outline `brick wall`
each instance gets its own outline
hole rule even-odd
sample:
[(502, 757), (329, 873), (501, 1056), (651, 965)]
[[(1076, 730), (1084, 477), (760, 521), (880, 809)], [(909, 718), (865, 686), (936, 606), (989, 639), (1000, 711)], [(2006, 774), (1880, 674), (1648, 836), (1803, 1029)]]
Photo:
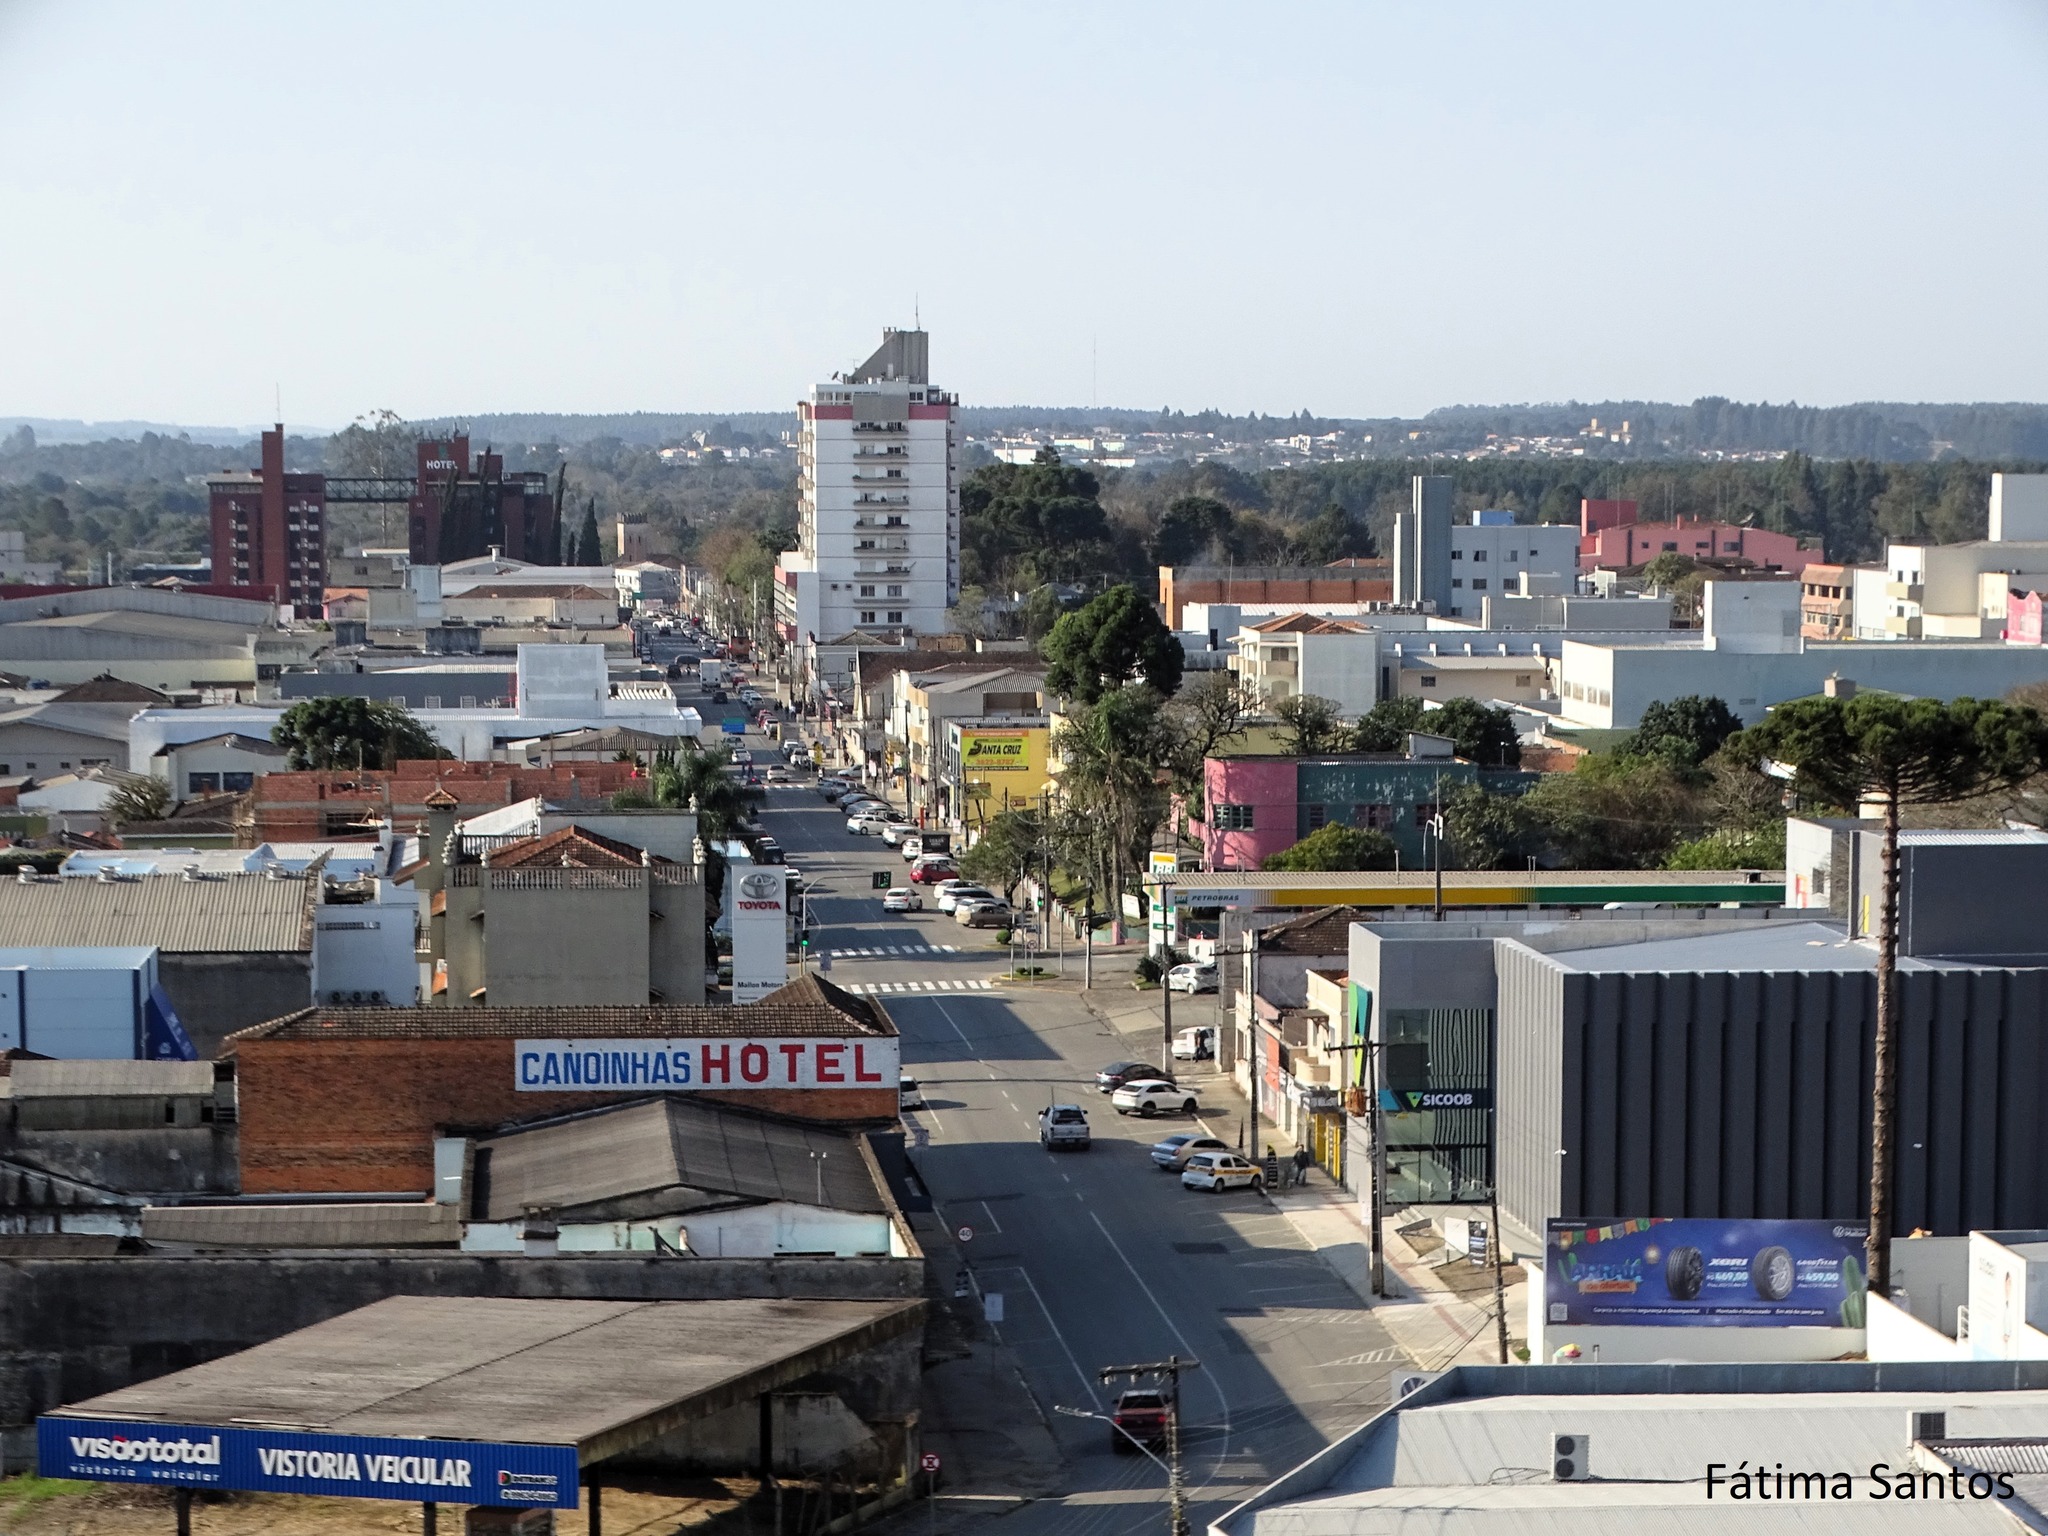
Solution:
[[(542, 1118), (646, 1095), (642, 1093), (523, 1093), (516, 1090), (513, 1038), (247, 1040), (236, 1043), (242, 1189), (248, 1194), (430, 1190), (432, 1182), (432, 1140), (442, 1130), (479, 1134), (510, 1122)], [(898, 1112), (894, 1087), (878, 1090), (762, 1090), (702, 1095), (706, 1099), (821, 1120), (850, 1121), (892, 1119)]]

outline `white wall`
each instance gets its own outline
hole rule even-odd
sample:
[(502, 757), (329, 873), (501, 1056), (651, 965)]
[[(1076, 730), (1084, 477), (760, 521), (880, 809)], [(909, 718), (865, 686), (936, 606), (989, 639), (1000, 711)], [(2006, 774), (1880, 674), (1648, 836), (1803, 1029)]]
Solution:
[(1712, 651), (1791, 652), (1801, 649), (1801, 583), (1795, 580), (1731, 582), (1708, 581), (1704, 588), (1703, 644)]
[(315, 998), (324, 1001), (338, 991), (348, 1003), (360, 992), (366, 1003), (372, 1003), (378, 993), (389, 1006), (408, 1007), (418, 1002), (419, 968), (416, 954), (418, 898), (411, 885), (381, 880), (376, 882), (378, 901), (366, 903), (322, 903), (314, 913), (313, 984)]
[(1474, 525), (1454, 523), (1451, 534), (1451, 617), (1479, 617), (1481, 599), (1518, 590), (1521, 573), (1572, 579), (1576, 576), (1579, 533), (1575, 525)]
[(1989, 538), (1994, 541), (2048, 541), (2048, 474), (2023, 474), (1993, 473), (1989, 506)]
[(1369, 631), (1359, 634), (1301, 635), (1293, 637), (1299, 646), (1300, 664), (1299, 691), (1333, 700), (1344, 717), (1353, 719), (1370, 711), (1378, 697), (1377, 685), (1379, 656), (1377, 632)]
[(1872, 1293), (1866, 1298), (1867, 1322), (1865, 1353), (1870, 1361), (1927, 1361), (1971, 1358), (1968, 1348), (1882, 1297)]

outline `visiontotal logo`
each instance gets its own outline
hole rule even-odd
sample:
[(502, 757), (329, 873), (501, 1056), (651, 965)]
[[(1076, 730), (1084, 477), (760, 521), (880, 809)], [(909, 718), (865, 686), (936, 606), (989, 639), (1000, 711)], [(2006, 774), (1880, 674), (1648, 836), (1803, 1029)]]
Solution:
[(216, 1435), (201, 1441), (182, 1437), (174, 1440), (155, 1437), (132, 1439), (124, 1436), (104, 1437), (69, 1436), (73, 1455), (82, 1460), (219, 1466), (221, 1459), (221, 1438)]

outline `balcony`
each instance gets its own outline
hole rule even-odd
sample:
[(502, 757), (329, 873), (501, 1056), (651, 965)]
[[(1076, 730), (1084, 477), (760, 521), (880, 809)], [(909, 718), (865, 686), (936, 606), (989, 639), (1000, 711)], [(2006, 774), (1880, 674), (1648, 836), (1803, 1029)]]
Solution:
[(855, 505), (859, 507), (875, 506), (890, 507), (908, 507), (909, 497), (907, 490), (900, 494), (880, 494), (864, 491), (855, 498)]
[(889, 458), (896, 459), (908, 458), (907, 445), (894, 444), (890, 445), (863, 445), (855, 449), (854, 455), (856, 459)]
[(1886, 596), (1893, 600), (1918, 604), (1924, 601), (1924, 583), (1910, 582), (1888, 581), (1885, 587)]
[(1918, 616), (1907, 617), (1889, 614), (1884, 622), (1887, 634), (1898, 638), (1913, 639), (1922, 638), (1922, 619)]
[(907, 422), (856, 422), (851, 425), (853, 433), (860, 436), (879, 435), (907, 435)]

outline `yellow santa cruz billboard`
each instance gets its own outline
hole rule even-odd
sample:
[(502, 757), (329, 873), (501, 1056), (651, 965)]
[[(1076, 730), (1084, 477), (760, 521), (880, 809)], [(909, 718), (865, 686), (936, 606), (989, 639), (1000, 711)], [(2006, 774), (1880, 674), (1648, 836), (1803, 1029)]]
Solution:
[(1030, 774), (1042, 767), (1045, 730), (1028, 728), (1010, 729), (963, 728), (960, 732), (959, 756), (963, 777), (972, 780), (988, 774)]

